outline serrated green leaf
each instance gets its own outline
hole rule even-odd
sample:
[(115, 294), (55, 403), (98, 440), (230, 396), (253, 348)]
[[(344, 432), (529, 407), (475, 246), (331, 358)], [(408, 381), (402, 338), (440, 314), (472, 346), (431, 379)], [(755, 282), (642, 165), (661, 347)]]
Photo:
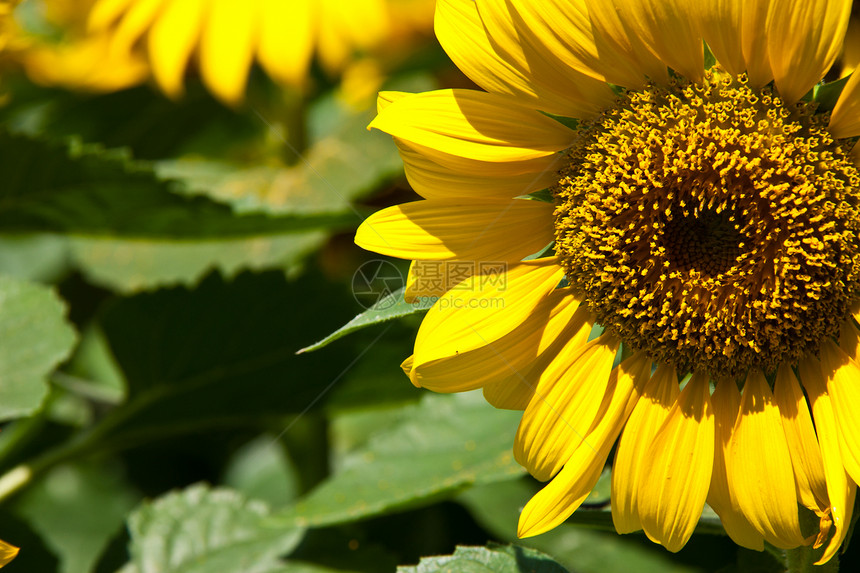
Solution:
[(134, 505), (138, 498), (134, 491), (113, 471), (103, 465), (91, 465), (77, 464), (56, 467), (15, 501), (14, 512), (28, 520), (60, 560), (60, 573), (89, 573), (110, 539), (121, 530), (127, 513)]
[(280, 557), (294, 549), (302, 539), (303, 532), (300, 528), (286, 529), (272, 529), (264, 524), (270, 509), (263, 502), (246, 499), (236, 492), (228, 489), (212, 489), (203, 485), (194, 485), (182, 491), (169, 493), (152, 502), (146, 503), (133, 512), (129, 520), (131, 563), (122, 570), (138, 573), (272, 573), (284, 570)]
[(402, 566), (397, 569), (397, 573), (567, 573), (566, 569), (550, 557), (533, 549), (510, 545), (506, 546), (492, 545), (487, 547), (468, 547), (458, 546), (453, 555), (423, 558), (417, 566)]
[(367, 134), (362, 127), (372, 120), (373, 115), (364, 113), (350, 118), (338, 133), (317, 142), (303, 154), (295, 167), (263, 167), (242, 168), (215, 161), (185, 159), (161, 162), (156, 167), (161, 178), (181, 180), (192, 190), (231, 204), (238, 213), (263, 212), (279, 215), (311, 216), (339, 213), (349, 210), (352, 200), (376, 188), (380, 182), (402, 173), (402, 165), (395, 147), (391, 145), (390, 138), (380, 133)]
[(147, 165), (130, 162), (123, 153), (75, 143), (65, 143), (0, 132), (0, 169), (4, 174), (4, 184), (0, 190), (0, 226), (4, 233), (55, 233), (105, 237), (187, 240), (206, 238), (253, 237), (304, 231), (321, 227), (354, 224), (356, 217), (352, 212), (295, 217), (274, 217), (258, 214), (238, 216), (231, 207), (201, 196), (189, 196), (182, 194), (176, 184), (159, 180)]
[(69, 355), (76, 341), (75, 331), (65, 319), (65, 305), (51, 289), (40, 285), (0, 275), (0, 421), (31, 414), (38, 409), (47, 392), (46, 377), (57, 365)]
[(414, 303), (407, 303), (404, 299), (405, 288), (400, 288), (376, 302), (372, 307), (359, 314), (342, 327), (312, 345), (299, 349), (298, 354), (316, 351), (347, 335), (370, 326), (385, 322), (429, 309), (432, 305), (432, 301), (423, 299)]
[(478, 392), (455, 395), (426, 395), (419, 405), (404, 407), (401, 422), (370, 438), (365, 446), (349, 454), (340, 462), (338, 471), (296, 504), (277, 515), (278, 522), (315, 526), (347, 522), (420, 504), (451, 493), (470, 485), (512, 479), (525, 472), (513, 459), (511, 448), (520, 413), (497, 410), (487, 404)]

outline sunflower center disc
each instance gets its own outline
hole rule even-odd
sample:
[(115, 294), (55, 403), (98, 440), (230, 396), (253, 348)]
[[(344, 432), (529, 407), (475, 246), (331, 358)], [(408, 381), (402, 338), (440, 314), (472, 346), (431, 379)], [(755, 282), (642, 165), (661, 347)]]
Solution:
[(824, 336), (835, 336), (858, 292), (860, 265), (860, 191), (860, 173), (848, 158), (849, 142), (834, 140), (826, 129), (826, 117), (814, 114), (814, 105), (803, 103), (787, 108), (769, 88), (753, 92), (744, 79), (709, 72), (702, 85), (680, 81), (623, 95), (614, 107), (579, 127), (578, 140), (568, 151), (569, 161), (553, 191), (556, 198), (556, 249), (572, 285), (579, 290), (598, 321), (633, 346), (684, 369), (705, 369), (715, 376), (741, 376), (751, 366), (771, 373), (781, 362), (793, 362), (807, 352), (815, 353)]

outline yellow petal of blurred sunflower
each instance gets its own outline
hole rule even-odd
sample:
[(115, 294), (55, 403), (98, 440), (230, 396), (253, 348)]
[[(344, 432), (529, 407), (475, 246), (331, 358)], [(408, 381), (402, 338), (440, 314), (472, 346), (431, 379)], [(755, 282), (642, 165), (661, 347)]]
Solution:
[[(383, 49), (391, 51), (393, 41), (402, 47), (432, 24), (432, 0), (171, 0), (95, 0), (79, 3), (77, 10), (69, 9), (56, 16), (60, 23), (74, 28), (92, 3), (86, 22), (86, 35), (59, 46), (38, 45), (32, 49), (38, 54), (24, 57), (26, 68), (36, 81), (94, 90), (107, 91), (139, 83), (150, 76), (163, 92), (173, 98), (183, 94), (184, 79), (189, 68), (198, 70), (202, 81), (217, 98), (232, 106), (242, 101), (249, 72), (256, 62), (275, 80), (285, 85), (301, 89), (308, 83), (309, 69), (315, 54), (326, 72), (335, 75), (349, 69), (354, 58), (372, 52), (381, 58)], [(99, 65), (111, 68), (111, 73), (98, 69)]]
[[(484, 92), (444, 90), (422, 94), (381, 94), (378, 116), (370, 126), (395, 136), (410, 181), (424, 200), (387, 209), (365, 220), (355, 241), (370, 250), (415, 260), (410, 273), (409, 295), (440, 297), (425, 318), (405, 369), (415, 385), (446, 393), (481, 388), (491, 404), (525, 410), (514, 448), (518, 461), (548, 485), (527, 504), (520, 518), (520, 536), (536, 535), (557, 526), (580, 506), (617, 442), (612, 481), (612, 517), (619, 532), (643, 531), (654, 541), (675, 552), (687, 543), (707, 499), (736, 543), (761, 551), (765, 541), (785, 549), (814, 544), (824, 563), (835, 555), (848, 533), (860, 470), (860, 176), (855, 140), (860, 133), (860, 77), (852, 74), (830, 115), (803, 97), (820, 81), (842, 51), (851, 5), (850, 0), (683, 1), (553, 0), (542, 3), (486, 0), (439, 0), (435, 32), (450, 57)], [(452, 264), (507, 264), (510, 281), (506, 289), (435, 288), (421, 282)], [(705, 42), (718, 62), (705, 69)], [(551, 250), (540, 246), (552, 232)]]

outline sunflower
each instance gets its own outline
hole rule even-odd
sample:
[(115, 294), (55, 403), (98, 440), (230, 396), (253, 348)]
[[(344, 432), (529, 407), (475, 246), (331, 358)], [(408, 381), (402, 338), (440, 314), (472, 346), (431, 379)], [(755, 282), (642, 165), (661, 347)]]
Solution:
[(860, 177), (855, 141), (860, 132), (860, 74), (851, 75), (831, 112), (810, 97), (840, 52), (851, 9), (850, 0), (688, 1), (676, 0), (438, 0), (435, 22), (437, 38), (456, 65), (484, 91), (453, 89), (416, 94), (382, 93), (377, 117), (369, 126), (392, 134), (403, 158), (407, 178), (422, 200), (385, 209), (365, 220), (355, 241), (370, 251), (412, 260), (406, 298), (440, 295), (417, 332), (413, 355), (402, 364), (413, 384), (441, 393), (482, 389), (493, 406), (524, 410), (514, 443), (514, 456), (537, 479), (550, 482), (528, 502), (520, 516), (519, 536), (534, 536), (559, 525), (577, 509), (594, 486), (614, 447), (611, 516), (619, 533), (639, 531), (674, 552), (686, 545), (707, 501), (735, 542), (749, 548), (814, 546), (829, 561), (847, 536), (860, 470)]
[[(95, 0), (89, 13), (86, 35), (76, 41), (55, 47), (40, 46), (25, 61), (28, 71), (36, 81), (100, 90), (110, 90), (140, 82), (147, 74), (140, 74), (140, 61), (147, 64), (155, 81), (165, 94), (173, 98), (182, 96), (186, 69), (192, 61), (196, 65), (203, 82), (216, 97), (233, 106), (241, 101), (250, 68), (255, 60), (275, 81), (300, 89), (307, 83), (309, 67), (314, 53), (329, 74), (341, 73), (351, 62), (355, 53), (380, 48), (385, 41), (402, 41), (428, 26), (433, 7), (428, 0), (211, 0)], [(86, 11), (86, 2), (78, 7), (77, 12)], [(409, 18), (399, 17), (409, 8)], [(104, 67), (105, 58), (113, 64)]]

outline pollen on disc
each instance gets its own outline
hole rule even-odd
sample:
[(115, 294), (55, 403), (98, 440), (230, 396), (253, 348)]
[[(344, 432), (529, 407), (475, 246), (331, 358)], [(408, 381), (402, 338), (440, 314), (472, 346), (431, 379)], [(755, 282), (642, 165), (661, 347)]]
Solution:
[(634, 346), (682, 369), (704, 369), (716, 376), (740, 376), (751, 366), (772, 372), (777, 365), (816, 350), (825, 336), (837, 336), (840, 321), (857, 295), (860, 266), (858, 168), (849, 160), (850, 142), (835, 140), (826, 129), (827, 115), (815, 114), (814, 104), (802, 103), (787, 108), (769, 88), (753, 92), (744, 79), (713, 71), (699, 84), (678, 80), (666, 87), (651, 86), (639, 92), (623, 94), (612, 108), (580, 127), (578, 142), (568, 150), (569, 161), (553, 190), (558, 204), (555, 222), (556, 248), (571, 284), (580, 290), (600, 323)]

